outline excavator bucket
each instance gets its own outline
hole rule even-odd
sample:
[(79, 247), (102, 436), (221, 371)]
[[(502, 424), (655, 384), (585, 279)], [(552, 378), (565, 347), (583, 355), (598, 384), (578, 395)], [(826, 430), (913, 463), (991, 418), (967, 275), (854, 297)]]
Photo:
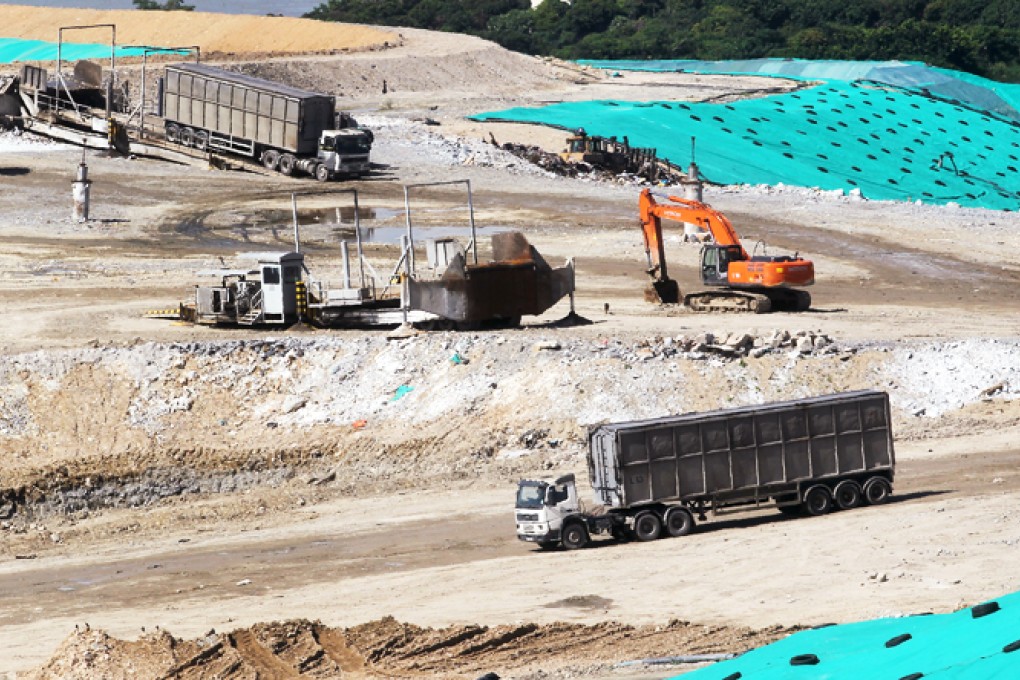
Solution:
[(647, 302), (660, 302), (664, 304), (679, 304), (681, 295), (678, 283), (674, 280), (670, 279), (658, 280), (651, 282), (645, 290), (645, 298)]

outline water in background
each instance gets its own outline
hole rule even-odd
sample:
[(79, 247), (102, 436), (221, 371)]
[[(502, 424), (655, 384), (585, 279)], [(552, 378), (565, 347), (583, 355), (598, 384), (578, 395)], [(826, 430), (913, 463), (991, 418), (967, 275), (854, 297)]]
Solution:
[(995, 83), (972, 75), (901, 62), (817, 62), (778, 59), (737, 62), (587, 62), (604, 69), (738, 73), (808, 80), (805, 89), (754, 99), (722, 103), (596, 101), (561, 103), (538, 108), (519, 108), (481, 114), (473, 119), (540, 123), (566, 129), (585, 128), (591, 135), (626, 137), (633, 146), (657, 148), (659, 156), (685, 167), (691, 160), (691, 137), (697, 139), (697, 162), (706, 180), (720, 184), (783, 184), (859, 193), (870, 199), (907, 200), (1007, 210), (1020, 210), (1020, 86)]
[[(323, 3), (318, 0), (186, 0), (185, 4), (194, 5), (196, 11), (235, 14), (252, 14), (256, 15), (279, 14), (284, 16), (299, 17)], [(131, 0), (15, 0), (12, 4), (52, 7), (102, 9), (135, 9)]]

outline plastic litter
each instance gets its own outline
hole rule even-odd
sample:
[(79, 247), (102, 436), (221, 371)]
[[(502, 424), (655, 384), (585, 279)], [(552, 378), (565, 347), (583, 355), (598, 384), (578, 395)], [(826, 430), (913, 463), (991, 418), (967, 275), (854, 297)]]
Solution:
[(414, 390), (414, 386), (406, 385), (406, 384), (398, 387), (391, 401), (396, 401), (402, 398)]

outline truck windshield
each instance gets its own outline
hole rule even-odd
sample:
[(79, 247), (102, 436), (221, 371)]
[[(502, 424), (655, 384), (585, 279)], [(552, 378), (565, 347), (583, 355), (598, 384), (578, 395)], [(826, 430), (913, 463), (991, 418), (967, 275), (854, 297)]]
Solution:
[(533, 482), (520, 482), (518, 490), (516, 504), (516, 508), (522, 508), (537, 509), (543, 507), (543, 503), (545, 496), (546, 484)]
[(366, 154), (370, 152), (371, 145), (366, 135), (338, 135), (335, 140), (335, 148), (337, 153), (346, 154)]

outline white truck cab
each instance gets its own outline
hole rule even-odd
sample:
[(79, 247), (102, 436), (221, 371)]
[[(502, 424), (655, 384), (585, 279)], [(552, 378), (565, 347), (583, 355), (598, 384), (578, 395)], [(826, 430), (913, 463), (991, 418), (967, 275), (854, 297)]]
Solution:
[(328, 173), (325, 178), (316, 176), (320, 179), (330, 179), (337, 176), (360, 176), (366, 174), (370, 168), (369, 158), (373, 139), (370, 132), (361, 128), (343, 128), (345, 129), (323, 131), (320, 138), (317, 157), (320, 165), (325, 170), (319, 170), (320, 173)]
[(556, 547), (561, 541), (566, 518), (578, 515), (580, 510), (574, 474), (567, 474), (552, 482), (527, 480), (521, 480), (518, 487), (515, 511), (518, 538), (523, 541), (534, 542), (543, 548)]

